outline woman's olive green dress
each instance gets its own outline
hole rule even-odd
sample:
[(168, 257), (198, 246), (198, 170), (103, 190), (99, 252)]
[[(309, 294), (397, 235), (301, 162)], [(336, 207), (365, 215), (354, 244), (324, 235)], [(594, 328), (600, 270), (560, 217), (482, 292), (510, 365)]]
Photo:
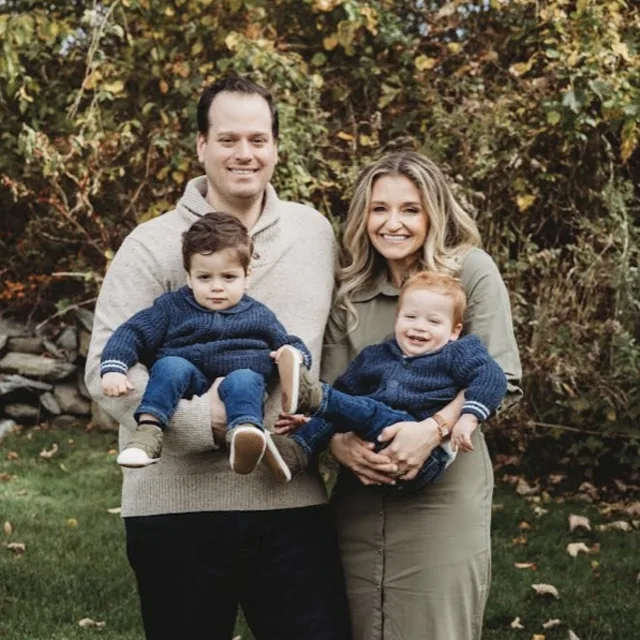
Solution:
[[(481, 636), (483, 615), (491, 577), (490, 527), (493, 474), (483, 435), (479, 428), (474, 435), (475, 451), (461, 454), (436, 483), (414, 496), (407, 498), (386, 497), (379, 488), (363, 486), (348, 470), (342, 469), (333, 499), (335, 507), (355, 640), (478, 640)], [(491, 258), (483, 251), (475, 248), (466, 255), (460, 275), (468, 300), (463, 332), (477, 335), (507, 375), (511, 400), (519, 395), (520, 363), (513, 331), (508, 295), (498, 270)], [(333, 380), (365, 346), (379, 342), (392, 334), (398, 290), (383, 277), (371, 290), (360, 293), (353, 299), (359, 315), (358, 329), (347, 335), (339, 335), (334, 326), (330, 327), (323, 359), (323, 379)]]

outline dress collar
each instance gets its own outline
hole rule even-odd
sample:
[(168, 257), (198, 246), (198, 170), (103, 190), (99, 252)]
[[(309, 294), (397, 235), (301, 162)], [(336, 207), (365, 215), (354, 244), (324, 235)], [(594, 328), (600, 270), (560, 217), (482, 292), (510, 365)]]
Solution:
[(390, 282), (386, 273), (382, 273), (376, 278), (372, 284), (367, 287), (357, 291), (352, 296), (352, 301), (357, 303), (369, 301), (381, 295), (388, 297), (397, 298), (401, 290), (391, 282)]

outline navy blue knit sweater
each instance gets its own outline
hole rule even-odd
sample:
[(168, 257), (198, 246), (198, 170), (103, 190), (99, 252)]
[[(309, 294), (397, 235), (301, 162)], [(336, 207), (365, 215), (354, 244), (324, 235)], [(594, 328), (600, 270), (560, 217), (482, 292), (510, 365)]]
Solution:
[(496, 410), (508, 390), (506, 377), (499, 365), (492, 359), (478, 338), (472, 334), (450, 342), (439, 350), (419, 356), (409, 357), (402, 353), (395, 339), (367, 347), (353, 360), (343, 375), (336, 380), (334, 387), (351, 395), (370, 397), (398, 410), (404, 410), (419, 420), (423, 420), (435, 413), (453, 399), (461, 389), (465, 389), (465, 402), (461, 412), (474, 414), (480, 421), (484, 421)]
[(263, 304), (245, 294), (236, 306), (220, 311), (212, 311), (204, 308), (197, 303), (189, 287), (185, 286), (176, 291), (163, 294), (155, 300), (153, 306), (138, 312), (118, 328), (109, 339), (101, 356), (101, 375), (110, 372), (127, 373), (128, 369), (139, 361), (149, 366), (156, 360), (168, 356), (179, 356), (190, 361), (212, 379), (239, 369), (248, 369), (268, 377), (276, 372), (275, 364), (269, 353), (286, 344), (292, 345), (303, 353), (306, 367), (311, 366), (311, 355), (305, 344), (296, 336), (288, 334), (273, 312)]

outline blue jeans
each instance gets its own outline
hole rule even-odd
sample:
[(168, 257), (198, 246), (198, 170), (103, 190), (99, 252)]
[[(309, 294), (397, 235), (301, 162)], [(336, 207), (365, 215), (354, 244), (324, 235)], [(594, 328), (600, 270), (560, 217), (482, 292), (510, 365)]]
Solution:
[[(195, 395), (201, 395), (207, 392), (213, 382), (192, 363), (184, 358), (173, 356), (169, 356), (160, 359), (153, 365), (148, 384), (140, 404), (135, 413), (136, 419), (142, 414), (151, 414), (159, 420), (161, 428), (165, 428), (170, 421), (180, 399), (189, 399)], [(231, 429), (241, 423), (251, 423), (263, 429), (263, 405), (266, 382), (263, 376), (247, 369), (241, 369), (228, 374), (220, 385), (218, 391), (227, 413), (227, 428)]]
[[(376, 452), (384, 449), (389, 443), (380, 443), (377, 439), (385, 427), (404, 421), (416, 422), (415, 418), (405, 411), (395, 410), (383, 403), (368, 397), (350, 395), (336, 390), (329, 385), (323, 385), (323, 399), (320, 407), (310, 421), (297, 430), (292, 437), (305, 451), (309, 457), (315, 456), (327, 446), (334, 433), (352, 431), (364, 440), (376, 444)], [(437, 479), (446, 467), (450, 455), (443, 449), (437, 446), (431, 453), (414, 479), (407, 481), (400, 480), (394, 485), (389, 485), (389, 492), (409, 494), (420, 490)]]
[(212, 383), (194, 364), (183, 358), (175, 356), (167, 356), (156, 361), (151, 369), (150, 376), (146, 389), (139, 406), (135, 413), (136, 420), (142, 414), (150, 414), (157, 418), (162, 429), (168, 425), (180, 399), (189, 399), (195, 395), (202, 395), (208, 390)]

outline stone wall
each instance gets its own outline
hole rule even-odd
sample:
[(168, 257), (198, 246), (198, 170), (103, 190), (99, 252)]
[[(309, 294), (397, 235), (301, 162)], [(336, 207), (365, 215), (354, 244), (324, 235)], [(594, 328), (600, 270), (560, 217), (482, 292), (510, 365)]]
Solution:
[(25, 326), (0, 318), (0, 436), (17, 425), (27, 425), (47, 421), (54, 425), (62, 425), (83, 422), (101, 430), (117, 430), (117, 423), (101, 409), (91, 398), (84, 383), (84, 371), (93, 322), (93, 313), (83, 309), (76, 309), (74, 323), (56, 331), (50, 330), (37, 334), (28, 331)]

